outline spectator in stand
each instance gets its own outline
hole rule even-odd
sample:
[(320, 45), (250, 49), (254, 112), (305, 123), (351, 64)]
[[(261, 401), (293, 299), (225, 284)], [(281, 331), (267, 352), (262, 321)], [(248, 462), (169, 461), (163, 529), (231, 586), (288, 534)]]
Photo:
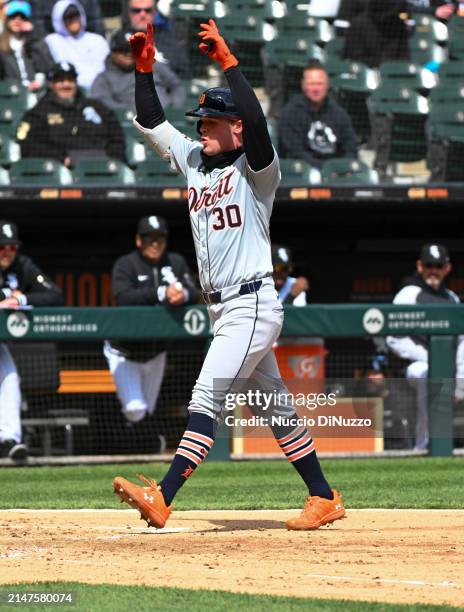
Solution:
[(185, 41), (177, 39), (171, 27), (171, 22), (167, 19), (158, 19), (155, 2), (154, 0), (129, 0), (127, 7), (127, 15), (123, 15), (123, 25), (122, 30), (127, 33), (132, 34), (136, 32), (145, 32), (148, 23), (154, 24), (155, 31), (156, 59), (156, 70), (154, 70), (154, 76), (160, 64), (167, 64), (176, 75), (182, 79), (191, 79), (191, 69)]
[[(404, 305), (445, 304), (455, 304), (460, 302), (459, 297), (453, 292), (446, 288), (445, 281), (452, 268), (449, 255), (445, 246), (438, 244), (427, 244), (422, 247), (420, 255), (416, 265), (416, 272), (410, 277), (405, 280), (403, 287), (394, 298), (393, 303)], [(428, 418), (428, 355), (427, 337), (423, 336), (387, 336), (387, 344), (392, 352), (401, 358), (410, 361), (406, 371), (406, 378), (415, 387), (417, 404), (416, 423), (415, 450), (419, 451), (427, 449), (429, 441)], [(456, 369), (455, 402), (462, 402), (464, 398), (464, 336), (459, 336), (456, 355)]]
[(31, 5), (24, 0), (13, 0), (6, 5), (4, 29), (0, 36), (0, 79), (13, 79), (21, 82), (30, 91), (36, 91), (45, 85), (45, 75), (54, 63), (47, 46), (44, 42), (33, 38), (33, 25), (31, 21)]
[[(139, 219), (135, 241), (136, 249), (118, 259), (113, 266), (112, 277), (113, 291), (117, 306), (149, 306), (160, 305), (174, 307), (197, 303), (197, 291), (188, 266), (182, 255), (167, 251), (168, 228), (165, 220), (161, 217), (153, 215)], [(160, 343), (152, 340), (132, 341), (122, 341), (110, 340), (104, 342), (104, 352), (115, 383), (125, 418), (132, 423), (137, 423), (154, 412), (164, 375), (167, 354)]]
[[(110, 41), (111, 54), (106, 61), (106, 69), (97, 76), (91, 87), (90, 96), (102, 102), (110, 108), (135, 108), (134, 101), (135, 77), (134, 68), (135, 64), (130, 46), (128, 42), (129, 33), (118, 30), (112, 37)], [(154, 76), (157, 93), (164, 108), (171, 106), (178, 108), (183, 106), (186, 95), (185, 89), (177, 75), (171, 70), (167, 64), (158, 63)]]
[(77, 87), (77, 72), (72, 64), (58, 62), (48, 74), (49, 90), (45, 96), (39, 100), (35, 107), (26, 112), (17, 130), (17, 138), (20, 143), (22, 157), (40, 157), (55, 158), (69, 167), (78, 157), (107, 157), (125, 160), (125, 144), (123, 132), (114, 113), (99, 101), (88, 99)]
[[(20, 246), (17, 226), (12, 222), (4, 220), (0, 222), (0, 308), (12, 310), (32, 306), (62, 306), (64, 301), (60, 290), (40, 269), (29, 257), (17, 253)], [(24, 460), (27, 456), (27, 450), (22, 441), (22, 436), (20, 415), (21, 411), (21, 398), (20, 381), (14, 361), (5, 343), (0, 343), (0, 457), (8, 457), (14, 460)]]
[[(34, 29), (38, 37), (43, 38), (54, 31), (52, 23), (52, 11), (56, 0), (29, 0), (32, 8), (32, 20), (34, 24)], [(99, 0), (79, 0), (85, 12), (87, 22), (86, 27), (87, 31), (96, 33), (105, 36), (105, 29), (100, 6)]]
[(328, 159), (338, 157), (357, 158), (356, 136), (352, 126), (351, 120), (345, 110), (329, 96), (329, 77), (323, 65), (315, 59), (304, 69), (301, 84), (302, 93), (293, 95), (283, 109), (279, 123), (279, 153), (282, 157), (303, 159), (315, 167), (320, 167)]
[(103, 36), (86, 31), (86, 17), (84, 9), (78, 0), (60, 0), (53, 6), (52, 19), (55, 32), (48, 35), (45, 39), (55, 62), (67, 62), (73, 64), (77, 70), (79, 86), (89, 89), (98, 74), (105, 70), (105, 60), (109, 53), (109, 48), (108, 44)]
[(280, 301), (284, 304), (291, 304), (297, 306), (303, 306), (307, 304), (307, 293), (309, 289), (309, 282), (307, 278), (302, 276), (298, 277), (290, 276), (293, 269), (292, 255), (290, 249), (284, 245), (273, 244), (271, 249), (273, 268), (273, 276), (277, 292), (278, 292)]
[(433, 15), (437, 18), (446, 21), (456, 12), (456, 7), (457, 3), (455, 1), (437, 0), (405, 0), (406, 5), (405, 9), (408, 13), (425, 14)]
[(409, 34), (407, 26), (402, 16), (405, 9), (405, 0), (370, 0), (365, 11), (353, 19), (346, 35), (344, 58), (360, 62), (372, 67), (377, 67), (383, 62), (393, 60), (409, 60), (408, 38)]

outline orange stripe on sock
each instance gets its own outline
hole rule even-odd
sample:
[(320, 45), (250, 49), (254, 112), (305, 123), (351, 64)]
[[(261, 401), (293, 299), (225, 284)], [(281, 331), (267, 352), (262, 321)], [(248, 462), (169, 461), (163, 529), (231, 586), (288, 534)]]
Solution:
[(277, 439), (278, 444), (280, 445), (284, 444), (304, 431), (304, 427), (303, 426), (299, 426), (289, 434), (283, 438)]
[(297, 441), (282, 449), (285, 454), (294, 450), (311, 440), (310, 436), (306, 431), (306, 435), (299, 439)]
[(294, 455), (290, 457), (288, 457), (289, 461), (292, 462), (297, 460), (314, 451), (315, 449), (314, 443), (310, 445), (310, 446), (302, 450)]
[(184, 438), (180, 442), (179, 446), (190, 448), (192, 450), (194, 450), (204, 457), (208, 454), (208, 451), (202, 446), (189, 441)]
[(183, 449), (178, 449), (175, 453), (181, 455), (188, 459), (192, 461), (197, 465), (201, 464), (201, 459), (197, 457), (188, 451)]
[(195, 439), (206, 444), (210, 447), (211, 447), (214, 441), (214, 440), (206, 436), (197, 433), (192, 431), (187, 430), (184, 432), (184, 436), (186, 436), (195, 440)]

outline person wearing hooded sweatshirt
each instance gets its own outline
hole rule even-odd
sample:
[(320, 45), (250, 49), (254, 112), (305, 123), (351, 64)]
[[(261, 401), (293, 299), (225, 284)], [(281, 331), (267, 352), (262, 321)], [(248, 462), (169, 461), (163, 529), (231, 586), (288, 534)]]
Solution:
[(109, 46), (104, 37), (98, 34), (86, 31), (86, 13), (78, 0), (60, 0), (53, 6), (52, 21), (55, 32), (46, 36), (45, 41), (55, 62), (67, 62), (74, 65), (78, 74), (78, 85), (86, 89), (90, 88), (97, 75), (105, 69), (105, 60), (109, 53)]
[[(135, 110), (134, 98), (135, 78), (134, 69), (135, 61), (128, 41), (129, 35), (118, 29), (112, 36), (110, 42), (111, 55), (105, 60), (106, 69), (98, 75), (92, 85), (89, 96), (102, 102), (110, 108), (131, 108)], [(172, 107), (179, 108), (183, 106), (186, 98), (185, 88), (177, 75), (171, 70), (167, 64), (159, 63), (153, 75), (160, 100), (164, 107)]]
[[(455, 304), (460, 302), (459, 297), (445, 286), (445, 280), (452, 268), (447, 248), (440, 244), (427, 244), (422, 247), (419, 258), (416, 264), (416, 272), (405, 280), (401, 289), (394, 298), (393, 303), (401, 305), (448, 304)], [(388, 346), (395, 355), (410, 362), (406, 370), (406, 378), (415, 387), (417, 408), (416, 421), (415, 451), (427, 450), (429, 440), (428, 421), (428, 355), (427, 337), (423, 336), (388, 336), (386, 340)], [(454, 394), (455, 403), (462, 402), (464, 398), (464, 335), (458, 337), (456, 356), (456, 382)]]
[(320, 167), (328, 159), (338, 157), (357, 158), (357, 152), (356, 137), (348, 114), (329, 94), (329, 78), (325, 69), (319, 61), (313, 59), (304, 70), (301, 85), (302, 93), (293, 95), (283, 109), (279, 123), (279, 153), (282, 157), (302, 159), (316, 167)]
[(402, 0), (370, 0), (367, 6), (366, 11), (353, 19), (345, 37), (344, 58), (364, 63), (371, 67), (378, 67), (383, 62), (393, 60), (409, 60), (408, 37), (408, 29), (404, 20), (399, 16), (406, 11), (406, 3)]

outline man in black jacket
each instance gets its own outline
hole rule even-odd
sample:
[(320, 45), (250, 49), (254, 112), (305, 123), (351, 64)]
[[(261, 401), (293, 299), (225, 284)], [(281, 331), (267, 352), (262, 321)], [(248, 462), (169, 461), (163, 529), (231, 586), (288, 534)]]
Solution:
[[(401, 290), (397, 293), (393, 300), (393, 304), (431, 304), (448, 303), (455, 304), (460, 302), (459, 297), (453, 292), (446, 288), (445, 280), (451, 270), (450, 257), (445, 246), (438, 244), (427, 244), (422, 247), (419, 259), (416, 263), (416, 271), (414, 275), (406, 279)], [(427, 338), (422, 336), (389, 336), (386, 341), (390, 349), (399, 357), (410, 361), (406, 371), (406, 377), (415, 387), (417, 404), (415, 450), (426, 450), (429, 442), (428, 425), (428, 398), (427, 389), (428, 367), (428, 353)], [(456, 357), (456, 376), (455, 401), (462, 401), (464, 397), (464, 336), (459, 336)]]
[(26, 112), (17, 130), (17, 138), (20, 143), (22, 157), (44, 157), (57, 159), (67, 166), (71, 166), (75, 157), (89, 155), (93, 157), (99, 156), (125, 160), (125, 142), (121, 127), (114, 113), (99, 101), (89, 99), (77, 88), (77, 73), (73, 65), (66, 62), (62, 62), (54, 65), (48, 75), (49, 91), (33, 108)]
[(345, 110), (329, 96), (329, 77), (323, 65), (318, 61), (314, 60), (304, 69), (301, 84), (302, 93), (293, 95), (283, 109), (279, 124), (279, 152), (282, 157), (302, 159), (314, 166), (319, 167), (328, 159), (338, 157), (346, 157), (355, 158), (357, 154), (356, 136), (353, 129), (351, 121)]
[[(9, 309), (16, 309), (29, 306), (57, 306), (63, 304), (63, 298), (59, 289), (40, 269), (29, 257), (17, 254), (20, 244), (17, 227), (14, 223), (5, 220), (0, 222), (0, 308)], [(6, 345), (0, 342), (0, 457), (9, 457), (15, 460), (25, 459), (27, 452), (26, 447), (21, 442), (22, 437), (20, 416), (21, 406), (21, 399), (20, 382), (14, 361)]]
[[(168, 231), (166, 221), (161, 217), (153, 215), (139, 219), (135, 241), (137, 249), (121, 257), (115, 262), (112, 273), (112, 286), (117, 306), (150, 306), (155, 305), (180, 306), (197, 302), (197, 291), (186, 262), (181, 254), (166, 252)], [(104, 352), (115, 382), (123, 413), (129, 422), (136, 423), (154, 411), (162, 382), (166, 363), (166, 351), (159, 351), (159, 344), (153, 341), (133, 342), (120, 342), (111, 340), (104, 343)]]

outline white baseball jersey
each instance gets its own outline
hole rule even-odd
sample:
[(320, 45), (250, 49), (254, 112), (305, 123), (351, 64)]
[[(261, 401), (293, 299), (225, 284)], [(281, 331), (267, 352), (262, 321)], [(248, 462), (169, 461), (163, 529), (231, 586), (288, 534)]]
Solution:
[[(177, 130), (171, 128), (169, 136), (171, 166), (186, 177), (188, 188), (188, 204), (201, 285), (204, 291), (213, 291), (272, 275), (272, 267), (269, 224), (275, 193), (280, 181), (280, 169), (277, 153), (269, 166), (255, 173), (249, 166), (244, 153), (235, 162), (223, 169), (215, 169), (208, 173), (200, 172), (202, 145), (198, 142), (193, 141)], [(145, 134), (152, 132), (134, 122), (135, 126)]]

